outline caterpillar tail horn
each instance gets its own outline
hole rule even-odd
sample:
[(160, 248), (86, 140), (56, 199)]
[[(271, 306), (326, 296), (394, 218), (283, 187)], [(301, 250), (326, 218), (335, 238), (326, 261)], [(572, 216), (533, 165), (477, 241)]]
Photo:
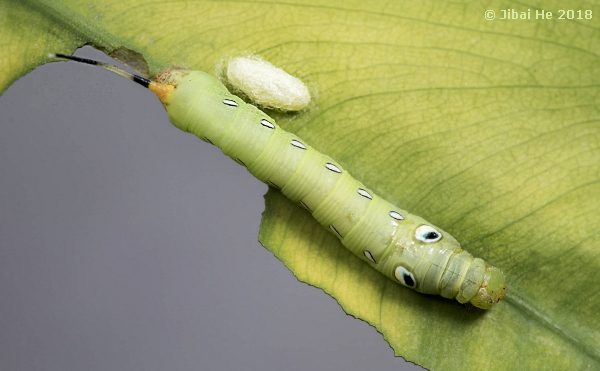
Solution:
[(82, 63), (98, 66), (130, 79), (130, 80), (139, 84), (156, 94), (163, 104), (168, 104), (168, 99), (170, 94), (175, 88), (173, 85), (163, 84), (126, 71), (113, 65), (98, 61), (79, 57), (56, 53), (51, 53), (47, 55), (50, 58), (60, 58)]

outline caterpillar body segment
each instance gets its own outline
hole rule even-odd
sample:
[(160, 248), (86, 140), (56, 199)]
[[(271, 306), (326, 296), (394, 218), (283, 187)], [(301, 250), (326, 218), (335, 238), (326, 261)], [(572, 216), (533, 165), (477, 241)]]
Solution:
[(490, 266), (461, 249), (459, 243), (448, 233), (382, 199), (353, 177), (331, 158), (317, 151), (302, 139), (280, 128), (273, 119), (260, 110), (232, 94), (214, 77), (203, 72), (170, 68), (160, 73), (151, 81), (111, 66), (71, 56), (55, 55), (53, 56), (101, 66), (131, 79), (155, 92), (163, 104), (173, 125), (219, 147), (227, 155), (263, 182), (279, 190), (291, 200), (310, 212), (320, 224), (340, 239), (343, 245), (374, 268), (392, 280), (421, 293), (434, 294), (456, 299), (461, 303), (469, 302), (482, 309), (489, 309), (501, 300), (506, 293), (505, 276), (499, 269)]
[(291, 200), (309, 210), (318, 222), (337, 236), (346, 247), (377, 270), (389, 278), (421, 293), (442, 295), (447, 298), (454, 298), (463, 303), (470, 302), (477, 307), (488, 309), (501, 300), (506, 292), (504, 273), (463, 250), (453, 237), (419, 217), (410, 214), (378, 196), (354, 178), (331, 158), (318, 152), (302, 139), (280, 128), (271, 117), (233, 95), (213, 76), (197, 71), (187, 71), (180, 79), (158, 78), (172, 83), (175, 88), (163, 101), (171, 122), (180, 129), (209, 140), (231, 158), (244, 164), (255, 177), (280, 190)]

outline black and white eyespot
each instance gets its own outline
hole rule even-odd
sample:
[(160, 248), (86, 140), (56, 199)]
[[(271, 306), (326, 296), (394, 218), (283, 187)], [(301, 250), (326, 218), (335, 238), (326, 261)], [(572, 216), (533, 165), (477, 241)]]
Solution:
[(428, 243), (435, 242), (441, 240), (442, 234), (432, 227), (427, 225), (422, 225), (416, 229), (415, 234), (415, 238), (421, 241)]
[(211, 141), (205, 136), (202, 137), (204, 138), (200, 138), (206, 142), (214, 145), (212, 141)]
[(223, 102), (225, 104), (229, 106), (236, 107), (238, 106), (238, 103), (232, 100), (228, 99), (224, 99)]
[(376, 263), (376, 261), (371, 252), (367, 250), (364, 250), (363, 253), (364, 256), (369, 260), (374, 263)]
[(338, 167), (331, 163), (326, 163), (325, 167), (329, 170), (337, 173), (341, 173), (342, 172)]
[(412, 288), (416, 287), (416, 281), (414, 275), (405, 268), (403, 266), (399, 266), (395, 269), (394, 274), (396, 278), (401, 284)]
[(391, 211), (389, 214), (393, 219), (400, 220), (398, 221), (404, 220), (404, 217), (399, 213), (395, 211)]
[(278, 185), (270, 181), (267, 181), (268, 184), (278, 189), (281, 189)]
[(330, 225), (329, 228), (334, 232), (341, 238), (343, 238), (341, 234), (338, 231), (333, 225)]
[(303, 206), (309, 211), (312, 212), (312, 211), (308, 206), (308, 205), (301, 200), (298, 202)]
[(297, 140), (292, 140), (290, 144), (296, 147), (301, 149), (306, 150), (307, 148), (304, 144)]
[(244, 162), (238, 158), (236, 158), (235, 161), (239, 164), (245, 167), (246, 166)]
[(270, 129), (274, 129), (275, 127), (275, 125), (269, 121), (265, 119), (262, 119), (261, 122), (262, 125)]
[(366, 190), (359, 188), (357, 192), (362, 196), (368, 199), (372, 200), (373, 198)]

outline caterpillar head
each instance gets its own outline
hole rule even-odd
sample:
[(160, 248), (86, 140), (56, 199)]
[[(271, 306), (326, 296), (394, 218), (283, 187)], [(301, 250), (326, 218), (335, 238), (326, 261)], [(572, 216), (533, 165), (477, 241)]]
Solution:
[(181, 79), (182, 78), (188, 75), (190, 71), (182, 67), (176, 66), (172, 66), (160, 72), (154, 77), (153, 81), (154, 81), (160, 84), (167, 85), (172, 85), (176, 86)]
[(172, 98), (172, 94), (181, 80), (189, 74), (189, 71), (181, 67), (174, 66), (166, 69), (160, 72), (154, 77), (153, 82), (148, 88), (157, 95), (165, 107), (169, 105)]
[(471, 304), (479, 308), (485, 309), (489, 309), (502, 300), (506, 294), (507, 288), (505, 282), (505, 275), (497, 268), (491, 266), (487, 266), (483, 281), (477, 293), (470, 301)]

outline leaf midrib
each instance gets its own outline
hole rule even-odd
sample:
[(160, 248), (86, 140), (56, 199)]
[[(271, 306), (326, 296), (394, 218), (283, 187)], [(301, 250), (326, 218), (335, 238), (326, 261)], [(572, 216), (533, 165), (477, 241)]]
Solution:
[(524, 314), (524, 317), (533, 319), (544, 327), (561, 337), (565, 338), (566, 340), (577, 348), (582, 350), (586, 355), (600, 362), (600, 351), (590, 346), (585, 342), (581, 342), (577, 337), (573, 335), (563, 327), (559, 325), (549, 317), (543, 314), (525, 300), (517, 295), (515, 295), (513, 289), (513, 292), (508, 293), (503, 300), (504, 303), (511, 305)]

